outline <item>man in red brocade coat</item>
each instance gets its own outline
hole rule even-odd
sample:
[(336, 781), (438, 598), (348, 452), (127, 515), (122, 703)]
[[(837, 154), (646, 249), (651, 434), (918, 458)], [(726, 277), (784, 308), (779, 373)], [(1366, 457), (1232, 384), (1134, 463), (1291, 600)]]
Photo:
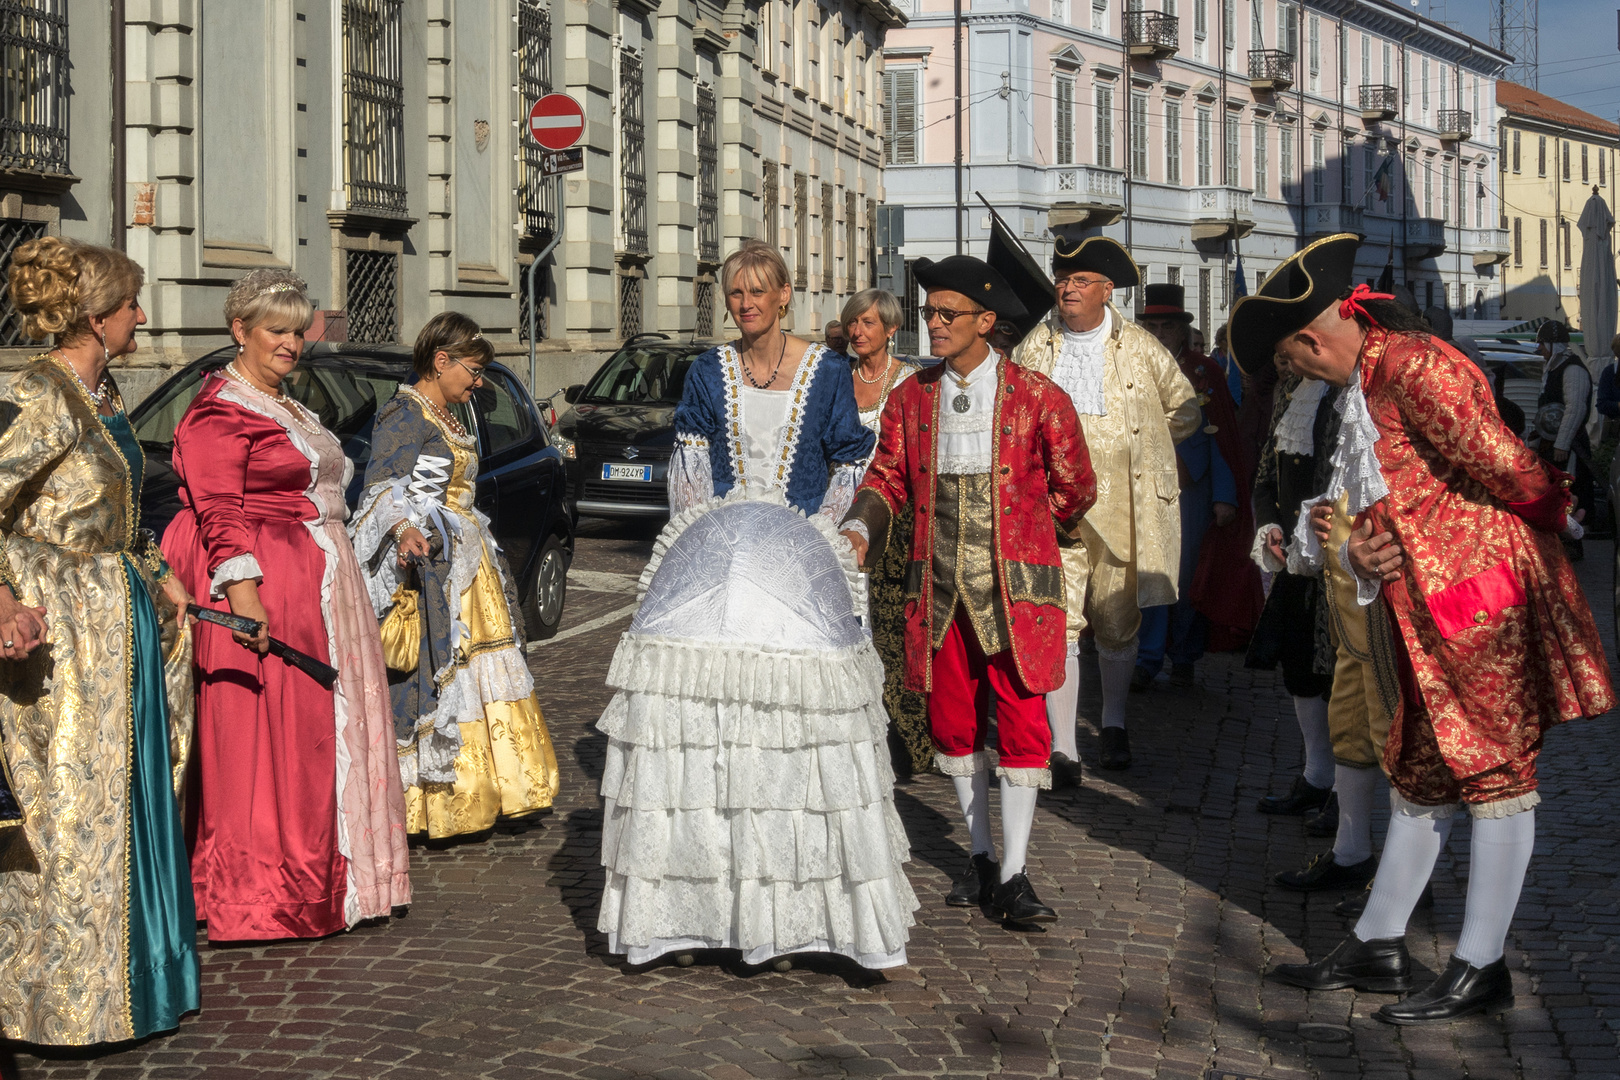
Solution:
[[(999, 319), (1016, 320), (1026, 310), (1000, 275), (979, 259), (959, 255), (934, 263), (919, 260), (916, 279), (928, 290), (924, 313), (933, 353), (945, 360), (896, 386), (885, 408), (878, 447), (844, 525), (858, 556), (883, 550), (888, 526), (906, 503), (915, 505), (910, 567), (906, 577), (906, 685), (926, 694), (937, 764), (955, 783), (973, 843), (968, 867), (946, 900), (955, 907), (988, 903), (997, 916), (1014, 922), (1051, 920), (1056, 914), (1038, 900), (1023, 870), (1038, 788), (1050, 787), (1051, 736), (1043, 695), (1064, 683), (1066, 653), (1065, 590), (1057, 533), (1073, 539), (1096, 496), (1096, 482), (1077, 416), (1068, 395), (1047, 379), (994, 355), (988, 342)], [(988, 817), (988, 770), (993, 765), (1001, 779), (1002, 861), (996, 864)], [(984, 747), (992, 701), (996, 709), (998, 748)]]
[[(1400, 1025), (1436, 1022), (1510, 1006), (1513, 993), (1502, 950), (1533, 847), (1536, 761), (1546, 729), (1561, 722), (1608, 711), (1615, 700), (1594, 621), (1560, 544), (1560, 534), (1579, 530), (1568, 518), (1567, 477), (1526, 448), (1500, 420), (1488, 385), (1474, 364), (1426, 334), (1387, 331), (1383, 298), (1350, 284), (1358, 239), (1347, 235), (1317, 241), (1268, 278), (1271, 295), (1245, 298), (1232, 313), (1233, 350), (1249, 365), (1274, 350), (1302, 373), (1347, 387), (1340, 449), (1359, 499), (1349, 505), (1357, 523), (1342, 553), (1361, 584), (1365, 603), (1382, 593), (1393, 625), (1394, 656), (1387, 659), (1401, 690), (1382, 758), (1396, 795), (1384, 855), (1363, 915), (1349, 938), (1317, 964), (1281, 965), (1275, 976), (1310, 989), (1406, 990), (1411, 980), (1403, 932), (1461, 805), (1473, 816), (1470, 880), (1463, 929), (1449, 966), (1431, 986), (1377, 1011), (1376, 1018)], [(1333, 509), (1319, 506), (1311, 513), (1318, 539), (1327, 534)]]

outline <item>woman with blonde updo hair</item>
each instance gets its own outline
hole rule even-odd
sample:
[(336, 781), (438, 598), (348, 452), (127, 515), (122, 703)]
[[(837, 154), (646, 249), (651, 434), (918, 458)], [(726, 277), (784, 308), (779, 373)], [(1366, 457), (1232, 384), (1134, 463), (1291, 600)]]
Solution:
[[(313, 312), (302, 280), (287, 270), (250, 272), (231, 289), (223, 312), (239, 351), (231, 362), (209, 374), (175, 432), (173, 459), (183, 509), (166, 531), (163, 547), (178, 574), (196, 594), (259, 623), (253, 635), (206, 627), (197, 645), (200, 810), (192, 866), (197, 908), (212, 941), (312, 938), (331, 934), (410, 902), (404, 812), (382, 650), (363, 575), (345, 528), (345, 489), (353, 469), (336, 438), (311, 411), (284, 390), (299, 360)], [(303, 672), (266, 656), (270, 634), (338, 669), (337, 685), (327, 690)]]
[(483, 833), (498, 821), (516, 826), (550, 808), (560, 784), (555, 754), (528, 669), (514, 581), (485, 518), (472, 504), (479, 463), (476, 434), (465, 427), (454, 411), (470, 401), (495, 353), (473, 319), (449, 310), (427, 321), (414, 346), (414, 383), (405, 384), (376, 412), (364, 493), (350, 533), (366, 566), (371, 599), (386, 629), (406, 619), (419, 637), (399, 640), (399, 655), (390, 655), (390, 686), (401, 779), (406, 787), (407, 830), (435, 839)]
[(54, 337), (54, 347), (32, 359), (0, 397), (0, 925), (0, 1027), (12, 1039), (74, 1046), (134, 1039), (172, 1028), (200, 1002), (195, 920), (176, 785), (188, 753), (193, 721), (191, 641), (183, 613), (191, 598), (138, 520), (145, 463), (108, 365), (136, 349), (142, 269), (122, 253), (52, 236), (22, 244), (13, 255), (9, 275), (12, 302), (29, 337)]

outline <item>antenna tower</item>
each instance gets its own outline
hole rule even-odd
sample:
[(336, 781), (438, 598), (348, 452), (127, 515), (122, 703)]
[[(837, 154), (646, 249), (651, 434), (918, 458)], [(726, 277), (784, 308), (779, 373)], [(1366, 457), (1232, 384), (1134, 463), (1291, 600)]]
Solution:
[(1514, 58), (1514, 62), (1503, 72), (1503, 78), (1534, 89), (1539, 89), (1538, 0), (1491, 0), (1491, 44)]

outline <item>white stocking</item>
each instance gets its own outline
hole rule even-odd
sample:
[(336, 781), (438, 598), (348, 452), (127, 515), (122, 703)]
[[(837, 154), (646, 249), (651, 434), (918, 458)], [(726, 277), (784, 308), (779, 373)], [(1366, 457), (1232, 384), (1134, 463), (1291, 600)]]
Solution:
[(1383, 854), (1364, 913), (1354, 929), (1355, 935), (1361, 942), (1404, 937), (1408, 920), (1432, 874), (1435, 863), (1449, 836), (1452, 817), (1416, 816), (1403, 806), (1392, 814)]
[(1472, 822), (1471, 859), (1464, 922), (1454, 955), (1476, 967), (1487, 966), (1503, 957), (1505, 939), (1517, 904), (1534, 845), (1535, 829), (1535, 811), (1531, 809), (1502, 818), (1477, 818)]
[(991, 837), (988, 802), (989, 772), (982, 770), (968, 776), (956, 776), (952, 778), (970, 835), (972, 854), (986, 853), (993, 860), (995, 856), (995, 848)]
[(1028, 844), (1035, 814), (1038, 788), (1031, 786), (1017, 786), (1002, 778), (1000, 784), (1003, 855), (1001, 865), (1001, 881), (1005, 882), (1025, 870)]
[(1295, 696), (1293, 701), (1305, 748), (1304, 779), (1312, 786), (1320, 789), (1332, 786), (1335, 780), (1335, 767), (1328, 725), (1328, 702), (1319, 696), (1307, 697)]
[(1382, 771), (1376, 767), (1360, 768), (1336, 765), (1333, 786), (1338, 798), (1338, 823), (1333, 849), (1334, 861), (1341, 866), (1350, 866), (1361, 862), (1372, 856), (1371, 824), (1374, 796)]
[(1135, 655), (1122, 659), (1114, 659), (1099, 655), (1099, 666), (1103, 704), (1102, 727), (1124, 727), (1130, 682), (1135, 666)]
[(1079, 761), (1076, 720), (1080, 681), (1078, 654), (1070, 653), (1065, 662), (1065, 680), (1060, 689), (1045, 694), (1045, 703), (1052, 739), (1052, 750), (1056, 753), (1062, 753), (1072, 761)]

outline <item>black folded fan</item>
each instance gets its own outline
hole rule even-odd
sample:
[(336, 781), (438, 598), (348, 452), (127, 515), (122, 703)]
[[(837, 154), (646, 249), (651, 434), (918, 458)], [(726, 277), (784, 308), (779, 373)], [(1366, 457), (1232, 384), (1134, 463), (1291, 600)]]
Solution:
[[(304, 672), (326, 689), (333, 689), (338, 675), (337, 669), (271, 636), (268, 640), (270, 654), (280, 657), (288, 664)], [(194, 603), (188, 606), (188, 613), (201, 621), (211, 623), (245, 634), (256, 634), (262, 624), (256, 620), (230, 613), (202, 607)]]

